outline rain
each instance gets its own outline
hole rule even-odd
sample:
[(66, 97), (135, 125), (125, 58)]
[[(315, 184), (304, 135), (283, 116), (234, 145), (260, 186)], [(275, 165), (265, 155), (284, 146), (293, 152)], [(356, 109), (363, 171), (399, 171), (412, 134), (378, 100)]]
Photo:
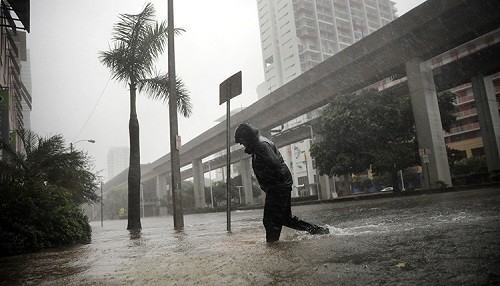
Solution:
[[(75, 3), (57, 0), (48, 3), (2, 0), (16, 12), (18, 2), (29, 3), (29, 29), (21, 14), (14, 22), (23, 32), (14, 39), (21, 46), (24, 100), (29, 93), (29, 112), (10, 127), (30, 127), (33, 145), (54, 144), (77, 166), (78, 174), (65, 173), (67, 181), (91, 179), (92, 194), (76, 192), (77, 186), (58, 181), (55, 188), (51, 167), (40, 173), (39, 187), (48, 192), (64, 188), (77, 193), (63, 197), (53, 196), (54, 204), (74, 200), (78, 205), (78, 220), (90, 228), (92, 236), (72, 242), (61, 241), (59, 247), (43, 247), (41, 241), (35, 251), (7, 254), (15, 227), (5, 214), (1, 218), (0, 285), (202, 285), (494, 285), (500, 282), (500, 229), (499, 160), (498, 72), (497, 47), (500, 40), (499, 17), (492, 12), (499, 5), (490, 0), (479, 4), (472, 1), (306, 0), (288, 1), (258, 0), (174, 1), (175, 27), (181, 29), (175, 36), (175, 74), (182, 82), (193, 109), (188, 116), (178, 113), (178, 134), (171, 134), (172, 121), (167, 100), (147, 97), (156, 91), (139, 78), (134, 84), (115, 75), (116, 66), (105, 53), (117, 48), (113, 35), (116, 24), (150, 6), (147, 2), (118, 0)], [(290, 192), (293, 215), (329, 231), (318, 234), (284, 227), (278, 242), (268, 243), (265, 224), (266, 190), (253, 166), (248, 147), (234, 138), (237, 125), (246, 122), (256, 127), (280, 149), (279, 157), (291, 173)], [(328, 129), (343, 100), (362, 111), (374, 112), (357, 118), (354, 110), (339, 115), (351, 116), (342, 126), (359, 136), (393, 120), (393, 128), (403, 126), (401, 114), (411, 114), (411, 137), (390, 138), (375, 132), (372, 140), (387, 140), (383, 148), (376, 149), (377, 142), (357, 140), (349, 143), (346, 130)], [(21, 134), (9, 145), (2, 142), (1, 159), (9, 165), (18, 147), (21, 161), (30, 162), (35, 149), (21, 148)], [(131, 97), (136, 88), (140, 148), (140, 159), (126, 153), (133, 144)], [(377, 103), (353, 100), (371, 92), (399, 98), (375, 110), (362, 106)], [(173, 64), (164, 46), (147, 77), (168, 73)], [(27, 190), (27, 183), (16, 185), (16, 172), (9, 173), (1, 165), (2, 195), (12, 197), (11, 185)], [(453, 92), (453, 120), (445, 127), (440, 95), (444, 92)], [(167, 1), (153, 0), (154, 21), (167, 21)], [(24, 203), (24, 193), (16, 200), (2, 202), (3, 213), (17, 214), (9, 205), (45, 205), (46, 201)], [(110, 167), (111, 150), (125, 151), (122, 165)], [(58, 205), (45, 212), (54, 215), (45, 227), (57, 229)], [(389, 118), (377, 121), (377, 110), (387, 112)], [(329, 158), (338, 143), (344, 152)], [(59, 228), (71, 230), (70, 217)], [(29, 175), (33, 165), (19, 165)], [(33, 234), (26, 245), (36, 240)], [(344, 154), (358, 153), (356, 158)]]

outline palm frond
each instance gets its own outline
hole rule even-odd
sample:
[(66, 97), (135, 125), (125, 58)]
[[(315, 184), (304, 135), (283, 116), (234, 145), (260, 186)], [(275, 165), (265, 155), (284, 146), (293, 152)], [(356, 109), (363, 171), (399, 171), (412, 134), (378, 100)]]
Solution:
[[(165, 103), (168, 103), (169, 96), (170, 94), (169, 79), (168, 75), (158, 75), (155, 77), (141, 80), (138, 84), (138, 88), (140, 92), (145, 91), (148, 97), (155, 100), (161, 100)], [(189, 117), (192, 113), (192, 104), (190, 98), (189, 92), (180, 78), (176, 78), (176, 84), (177, 106), (178, 112), (185, 117)]]
[(104, 51), (99, 52), (99, 57), (102, 63), (112, 71), (112, 78), (116, 80), (122, 81), (126, 81), (126, 82), (130, 80), (130, 72), (132, 68), (131, 63), (127, 57), (128, 52), (124, 44), (125, 43), (115, 43), (115, 47), (108, 51)]
[(146, 28), (153, 23), (154, 23), (155, 11), (153, 4), (147, 3), (143, 10), (138, 14), (122, 14), (118, 17), (120, 21), (114, 26), (113, 40), (117, 42), (124, 42), (131, 46), (135, 43), (141, 41), (141, 37), (144, 33)]

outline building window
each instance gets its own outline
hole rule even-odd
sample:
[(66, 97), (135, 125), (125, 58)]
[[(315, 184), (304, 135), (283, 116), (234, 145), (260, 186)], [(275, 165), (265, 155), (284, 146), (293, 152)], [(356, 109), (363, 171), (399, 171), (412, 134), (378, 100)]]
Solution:
[(306, 176), (301, 176), (303, 177), (298, 177), (298, 184), (299, 186), (303, 185), (305, 186), (309, 184), (308, 181), (308, 177)]
[(472, 155), (472, 157), (476, 157), (483, 156), (485, 155), (484, 151), (484, 147), (479, 147), (481, 148), (477, 148), (471, 149)]
[(273, 56), (268, 57), (265, 61), (265, 64), (266, 68), (272, 65), (274, 62)]

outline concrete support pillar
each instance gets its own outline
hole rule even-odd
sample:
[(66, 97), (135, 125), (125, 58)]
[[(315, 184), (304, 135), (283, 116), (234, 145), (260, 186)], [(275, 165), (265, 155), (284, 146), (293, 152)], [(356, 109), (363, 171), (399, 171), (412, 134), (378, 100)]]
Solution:
[(442, 126), (437, 97), (431, 66), (430, 62), (425, 62), (418, 58), (414, 58), (406, 63), (406, 71), (416, 128), (419, 148), (427, 150), (428, 160), (422, 160), (422, 166), (424, 170), (425, 188), (433, 188), (438, 187), (438, 181), (444, 182), (447, 185), (451, 185), (451, 179), (444, 139), (444, 133)]
[[(166, 199), (167, 197), (168, 190), (167, 189), (167, 174), (163, 173), (163, 174), (158, 175), (158, 179), (157, 179), (159, 191), (159, 196), (160, 200), (162, 199)], [(169, 212), (168, 211), (167, 207), (163, 208), (160, 208), (160, 216), (163, 216), (167, 214)]]
[(327, 200), (332, 198), (330, 184), (330, 180), (328, 176), (329, 175), (322, 175), (319, 177), (319, 181), (320, 189), (321, 194), (319, 198), (323, 200)]
[(205, 203), (204, 180), (204, 174), (203, 165), (201, 159), (197, 159), (192, 162), (193, 173), (194, 193), (195, 207), (196, 209), (205, 207)]
[(163, 198), (164, 197), (167, 195), (167, 174), (163, 173), (165, 174), (161, 174), (158, 176), (159, 192), (159, 196)]
[(159, 175), (157, 176), (156, 177), (156, 183), (155, 190), (156, 188), (155, 193), (157, 198), (159, 199), (161, 196), (160, 178), (160, 176)]
[(251, 158), (249, 157), (240, 161), (240, 172), (242, 179), (242, 183), (244, 191), (245, 197), (245, 201), (246, 205), (253, 205), (254, 203), (252, 187), (252, 179), (251, 174), (252, 170), (251, 163)]
[(500, 119), (493, 82), (491, 76), (484, 77), (481, 75), (471, 78), (472, 87), (479, 120), (481, 134), (489, 171), (500, 170)]
[(334, 175), (331, 179), (331, 184), (332, 188), (331, 186), (332, 192), (331, 190), (332, 199), (338, 198), (337, 187), (337, 179)]

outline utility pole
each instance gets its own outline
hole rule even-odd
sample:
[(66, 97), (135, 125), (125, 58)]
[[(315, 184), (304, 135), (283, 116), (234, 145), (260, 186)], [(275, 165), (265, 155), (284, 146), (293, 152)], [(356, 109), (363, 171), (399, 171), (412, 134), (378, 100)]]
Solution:
[(181, 145), (180, 138), (178, 134), (177, 103), (176, 85), (175, 62), (174, 39), (174, 23), (173, 0), (168, 0), (168, 66), (169, 88), (169, 106), (170, 140), (171, 167), (172, 175), (172, 193), (173, 209), (174, 229), (177, 231), (182, 231), (184, 227), (184, 223), (182, 210), (181, 193), (180, 154), (180, 149)]
[(103, 225), (103, 182), (101, 182), (101, 189), (100, 187), (101, 193), (101, 228)]

